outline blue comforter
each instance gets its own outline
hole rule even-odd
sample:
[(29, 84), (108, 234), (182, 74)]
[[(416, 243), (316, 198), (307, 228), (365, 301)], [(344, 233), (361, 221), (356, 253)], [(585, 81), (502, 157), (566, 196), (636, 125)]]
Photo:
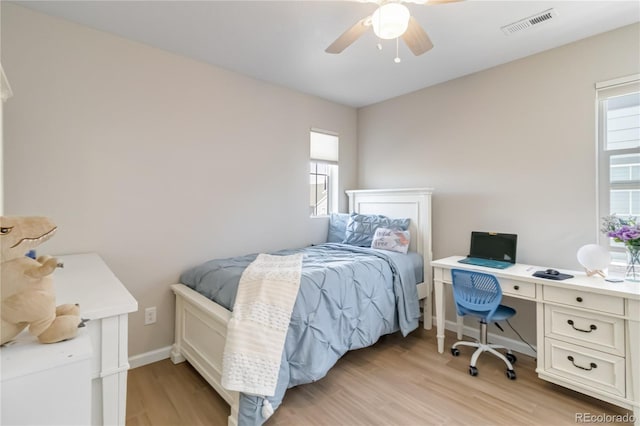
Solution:
[[(381, 336), (401, 330), (404, 336), (418, 327), (419, 307), (414, 267), (405, 254), (332, 243), (300, 249), (280, 251), (274, 254), (286, 255), (304, 252), (302, 277), (299, 292), (294, 307), (282, 357), (276, 394), (268, 398), (274, 408), (279, 407), (287, 388), (320, 380), (346, 351), (373, 345)], [(209, 261), (182, 274), (181, 282), (230, 310), (233, 306), (241, 273), (258, 256), (254, 254), (235, 258)], [(240, 400), (239, 426), (261, 425), (265, 420), (261, 415), (262, 397), (241, 394)]]

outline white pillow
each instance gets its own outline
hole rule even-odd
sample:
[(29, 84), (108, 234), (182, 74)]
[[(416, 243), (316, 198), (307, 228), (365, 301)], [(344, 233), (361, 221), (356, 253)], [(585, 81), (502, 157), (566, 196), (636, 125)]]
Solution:
[(399, 229), (377, 228), (372, 241), (371, 248), (379, 249), (398, 252), (407, 254), (410, 242), (410, 235), (409, 231), (404, 231)]

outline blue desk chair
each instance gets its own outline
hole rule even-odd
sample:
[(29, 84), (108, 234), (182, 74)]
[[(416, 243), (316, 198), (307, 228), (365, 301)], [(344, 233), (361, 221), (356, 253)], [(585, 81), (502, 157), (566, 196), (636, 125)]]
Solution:
[[(495, 276), (485, 273), (456, 269), (452, 269), (453, 292), (458, 316), (470, 315), (480, 318), (480, 342), (458, 341), (451, 348), (451, 353), (455, 356), (461, 354), (457, 346), (469, 346), (478, 348), (472, 355), (468, 373), (475, 377), (478, 373), (476, 366), (479, 356), (484, 352), (489, 352), (503, 360), (507, 366), (506, 376), (513, 381), (516, 377), (512, 364), (517, 360), (509, 348), (499, 345), (487, 344), (487, 323), (505, 320), (515, 315), (516, 311), (509, 307), (500, 304), (502, 297), (502, 292), (499, 284)], [(506, 357), (495, 349), (507, 349)]]

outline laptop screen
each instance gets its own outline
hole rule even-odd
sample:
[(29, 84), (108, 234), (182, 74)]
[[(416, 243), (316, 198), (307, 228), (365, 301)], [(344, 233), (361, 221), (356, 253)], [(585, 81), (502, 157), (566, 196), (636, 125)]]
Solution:
[(488, 232), (479, 232), (473, 231), (471, 237), (470, 252), (469, 257), (474, 257), (486, 259), (503, 261), (512, 263), (516, 263), (517, 234), (507, 234)]

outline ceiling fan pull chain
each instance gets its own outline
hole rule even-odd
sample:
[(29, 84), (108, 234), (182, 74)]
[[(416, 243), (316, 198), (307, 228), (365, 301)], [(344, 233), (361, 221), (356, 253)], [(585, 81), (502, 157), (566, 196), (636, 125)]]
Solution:
[(400, 63), (401, 61), (400, 57), (399, 56), (399, 38), (400, 37), (396, 38), (396, 56), (394, 60), (395, 63)]

